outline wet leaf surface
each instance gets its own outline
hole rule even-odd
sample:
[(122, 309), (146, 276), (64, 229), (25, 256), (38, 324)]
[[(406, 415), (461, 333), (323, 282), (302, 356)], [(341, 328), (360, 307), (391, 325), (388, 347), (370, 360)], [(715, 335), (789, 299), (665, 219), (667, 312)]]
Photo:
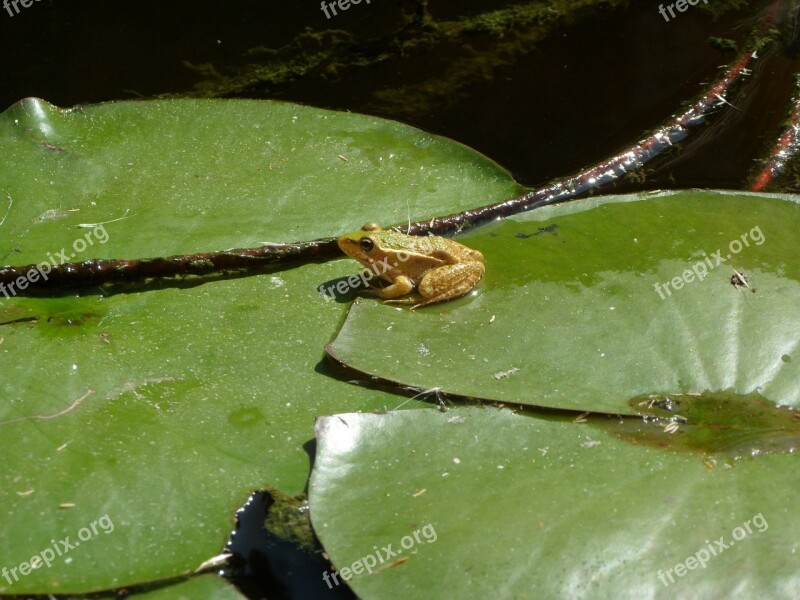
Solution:
[[(343, 364), (372, 376), (420, 389), (518, 404), (617, 414), (648, 414), (644, 408), (628, 404), (631, 398), (653, 394), (686, 394), (729, 390), (734, 394), (758, 393), (772, 403), (800, 407), (798, 346), (800, 341), (800, 259), (793, 249), (793, 230), (800, 225), (800, 205), (791, 197), (693, 191), (590, 199), (534, 211), (470, 232), (458, 240), (484, 253), (487, 275), (472, 296), (412, 311), (365, 298), (355, 303), (328, 353)], [(748, 286), (737, 284), (739, 274), (748, 276)]]
[(318, 451), (309, 492), (312, 522), (336, 569), (361, 598), (453, 597), (648, 598), (793, 597), (800, 587), (794, 555), (800, 518), (789, 500), (800, 482), (795, 455), (777, 454), (745, 458), (734, 463), (705, 461), (698, 455), (633, 445), (584, 423), (514, 414), (508, 410), (475, 407), (452, 409), (445, 414), (433, 409), (374, 414), (343, 414), (322, 418), (317, 425)]
[[(137, 584), (187, 573), (222, 550), (233, 525), (233, 513), (255, 489), (272, 486), (294, 495), (305, 489), (310, 465), (307, 449), (316, 416), (346, 410), (379, 410), (396, 405), (396, 396), (349, 385), (330, 376), (321, 360), (347, 305), (324, 298), (316, 287), (352, 273), (352, 262), (343, 260), (252, 277), (104, 296), (97, 289), (83, 296), (0, 298), (0, 453), (6, 458), (0, 481), (3, 533), (0, 543), (0, 565), (14, 568), (68, 535), (74, 543), (80, 531), (107, 515), (114, 531), (99, 531), (49, 566), (0, 581), (0, 593), (87, 592)], [(519, 189), (500, 168), (465, 147), (390, 121), (273, 102), (221, 101), (168, 101), (112, 103), (65, 111), (31, 98), (0, 115), (1, 180), (12, 202), (0, 210), (0, 263), (22, 265), (76, 252), (80, 258), (134, 258), (258, 245), (260, 241), (295, 241), (337, 234), (376, 219), (388, 223), (460, 208), (509, 196)], [(79, 225), (105, 223), (104, 231)]]

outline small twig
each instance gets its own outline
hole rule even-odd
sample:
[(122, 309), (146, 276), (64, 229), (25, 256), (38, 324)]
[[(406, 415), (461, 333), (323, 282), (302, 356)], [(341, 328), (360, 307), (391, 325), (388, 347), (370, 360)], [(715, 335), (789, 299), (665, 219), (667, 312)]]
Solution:
[(219, 570), (222, 567), (227, 566), (233, 554), (229, 552), (225, 551), (220, 554), (206, 560), (199, 566), (195, 569), (194, 574), (198, 574), (206, 572), (215, 571)]
[(0, 425), (4, 425), (27, 420), (48, 420), (57, 418), (66, 414), (78, 407), (84, 400), (94, 393), (94, 389), (89, 388), (85, 394), (74, 401), (66, 408), (54, 414), (48, 415), (38, 415), (24, 416), (0, 422)]
[(121, 217), (102, 222), (96, 223), (85, 223), (79, 224), (75, 227), (82, 228), (89, 228), (93, 229), (103, 225), (120, 221), (127, 218), (130, 211), (130, 209), (126, 209), (124, 215)]
[(8, 208), (5, 215), (3, 217), (1, 221), (0, 219), (0, 226), (2, 226), (10, 213), (11, 210), (13, 205), (13, 201), (11, 196), (9, 192), (6, 192), (6, 193), (8, 200)]

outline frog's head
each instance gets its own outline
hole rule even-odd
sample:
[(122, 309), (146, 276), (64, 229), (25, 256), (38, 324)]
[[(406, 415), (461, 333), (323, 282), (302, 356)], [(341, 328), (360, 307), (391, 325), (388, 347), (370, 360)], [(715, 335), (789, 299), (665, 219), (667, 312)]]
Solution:
[(384, 230), (376, 223), (370, 223), (365, 225), (359, 230), (345, 235), (339, 238), (338, 245), (343, 252), (368, 267), (373, 264), (383, 259), (394, 250), (400, 250), (393, 243), (393, 238), (402, 235), (392, 231)]

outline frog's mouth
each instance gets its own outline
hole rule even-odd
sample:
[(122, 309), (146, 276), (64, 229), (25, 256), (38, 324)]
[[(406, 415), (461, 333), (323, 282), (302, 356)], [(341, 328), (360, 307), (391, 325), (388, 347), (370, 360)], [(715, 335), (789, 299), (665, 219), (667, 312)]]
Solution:
[(343, 236), (338, 239), (337, 243), (339, 247), (343, 252), (349, 256), (353, 256), (354, 252), (358, 247), (359, 241), (349, 236)]

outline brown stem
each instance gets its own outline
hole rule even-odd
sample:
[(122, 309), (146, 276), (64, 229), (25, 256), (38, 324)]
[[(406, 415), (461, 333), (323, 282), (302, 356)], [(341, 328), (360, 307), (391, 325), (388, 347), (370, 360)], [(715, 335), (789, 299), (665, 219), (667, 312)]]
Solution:
[(797, 78), (797, 87), (793, 99), (793, 106), (788, 123), (772, 149), (767, 160), (751, 186), (751, 191), (761, 191), (768, 187), (785, 169), (790, 160), (796, 156), (800, 147), (800, 77)]
[[(9, 286), (13, 295), (20, 293), (19, 279), (27, 283), (27, 289), (50, 289), (64, 287), (81, 287), (123, 282), (140, 281), (152, 278), (165, 278), (190, 275), (203, 276), (221, 272), (252, 270), (289, 263), (324, 261), (340, 253), (334, 238), (327, 238), (305, 242), (186, 255), (126, 260), (100, 259), (52, 266), (48, 263), (18, 267), (0, 267), (0, 294), (9, 297), (9, 291), (1, 286)], [(34, 277), (30, 276), (32, 272), (39, 272)]]

